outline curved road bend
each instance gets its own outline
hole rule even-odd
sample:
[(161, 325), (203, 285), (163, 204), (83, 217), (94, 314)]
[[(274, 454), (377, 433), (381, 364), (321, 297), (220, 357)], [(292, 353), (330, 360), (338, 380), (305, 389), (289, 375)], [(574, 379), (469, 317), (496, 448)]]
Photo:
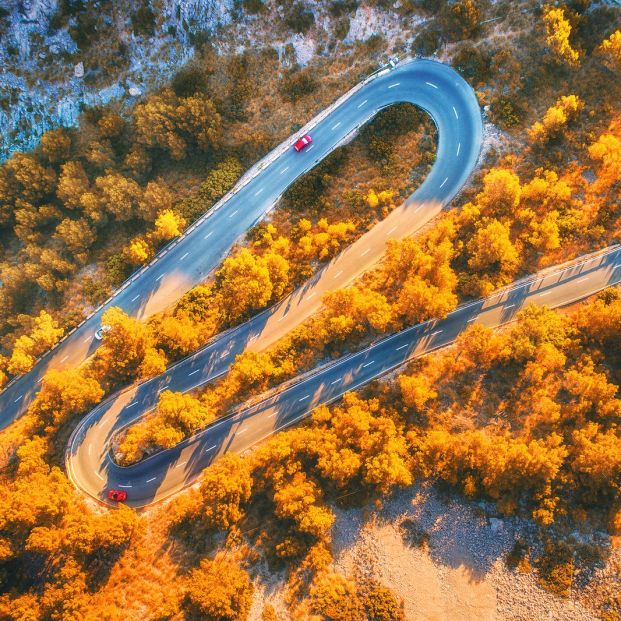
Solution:
[[(473, 321), (492, 327), (500, 326), (513, 320), (520, 309), (531, 303), (559, 307), (588, 296), (621, 281), (621, 246), (615, 246), (607, 251), (521, 282), (486, 299), (461, 306), (443, 320), (423, 323), (386, 338), (366, 349), (331, 363), (263, 401), (218, 422), (172, 449), (161, 452), (131, 467), (121, 468), (110, 459), (109, 444), (113, 433), (153, 408), (163, 387), (159, 377), (109, 399), (90, 413), (75, 430), (66, 452), (66, 463), (69, 476), (80, 489), (97, 500), (105, 502), (104, 495), (108, 488), (125, 489), (128, 493), (128, 504), (138, 508), (166, 498), (196, 481), (203, 469), (226, 451), (241, 452), (277, 431), (306, 417), (318, 405), (333, 401), (345, 393), (383, 374), (408, 360), (449, 344)], [(192, 359), (188, 359), (169, 371), (163, 386), (182, 391), (192, 388)]]
[[(368, 233), (331, 262), (321, 273), (255, 324), (250, 338), (263, 333), (262, 348), (288, 331), (302, 317), (308, 316), (319, 307), (322, 292), (346, 285), (376, 262), (383, 253), (386, 239), (409, 236), (431, 219), (461, 188), (474, 168), (480, 149), (482, 130), (480, 110), (472, 89), (452, 68), (426, 59), (405, 63), (369, 82), (336, 108), (312, 130), (313, 144), (300, 154), (288, 149), (173, 247), (124, 289), (118, 292), (112, 300), (37, 364), (34, 369), (15, 381), (0, 394), (0, 428), (5, 427), (24, 412), (38, 390), (41, 379), (49, 368), (76, 367), (91, 355), (98, 345), (93, 335), (100, 325), (102, 311), (111, 306), (118, 306), (131, 315), (144, 319), (168, 306), (213, 270), (238, 238), (270, 209), (288, 186), (322, 159), (359, 127), (371, 119), (382, 107), (401, 102), (409, 102), (423, 108), (430, 114), (438, 128), (438, 145), (436, 162), (424, 182), (404, 203)], [(244, 350), (244, 329), (228, 340), (232, 352)]]

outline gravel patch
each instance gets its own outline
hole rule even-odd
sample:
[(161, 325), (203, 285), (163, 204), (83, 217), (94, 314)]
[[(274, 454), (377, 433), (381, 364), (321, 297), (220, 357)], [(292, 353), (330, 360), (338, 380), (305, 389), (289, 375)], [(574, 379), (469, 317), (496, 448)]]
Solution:
[[(532, 530), (531, 522), (519, 519), (486, 518), (491, 506), (467, 503), (459, 498), (444, 496), (429, 484), (412, 487), (399, 493), (389, 500), (380, 511), (367, 514), (369, 509), (354, 509), (338, 512), (333, 534), (336, 569), (348, 575), (379, 580), (395, 591), (404, 601), (407, 620), (478, 621), (529, 621), (533, 619), (548, 619), (558, 621), (595, 621), (599, 617), (577, 599), (563, 599), (553, 596), (539, 587), (533, 574), (521, 574), (508, 569), (503, 561), (518, 536), (527, 537)], [(418, 543), (406, 540), (413, 530)]]

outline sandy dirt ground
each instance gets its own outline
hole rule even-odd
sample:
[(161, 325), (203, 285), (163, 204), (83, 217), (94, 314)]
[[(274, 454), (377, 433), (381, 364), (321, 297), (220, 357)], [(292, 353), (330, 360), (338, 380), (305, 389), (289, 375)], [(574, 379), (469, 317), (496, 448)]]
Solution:
[[(337, 569), (350, 576), (373, 577), (392, 589), (403, 600), (407, 621), (524, 621), (548, 619), (558, 621), (572, 621), (595, 620), (599, 617), (576, 600), (557, 598), (537, 586), (535, 576), (516, 573), (507, 568), (504, 559), (518, 535), (523, 534), (530, 524), (522, 520), (487, 519), (481, 510), (458, 499), (443, 497), (431, 486), (410, 488), (399, 494), (365, 522), (360, 509), (340, 513), (334, 532)], [(403, 521), (416, 524), (416, 530), (428, 536), (428, 544), (421, 546), (409, 543)]]
[[(401, 492), (385, 504), (381, 510), (357, 509), (338, 511), (333, 533), (334, 541), (335, 569), (351, 578), (371, 578), (386, 584), (403, 601), (407, 621), (596, 621), (601, 618), (584, 603), (579, 592), (568, 599), (558, 598), (539, 587), (534, 574), (521, 574), (508, 569), (504, 560), (518, 536), (527, 536), (532, 524), (525, 520), (487, 518), (481, 507), (440, 493), (430, 485), (412, 487)], [(282, 621), (288, 619), (283, 602), (283, 576), (268, 576), (264, 575), (257, 587), (251, 620), (260, 621), (263, 603), (271, 603), (281, 616)], [(415, 544), (406, 533), (412, 533), (412, 525), (418, 534), (424, 533), (427, 541), (423, 546)]]

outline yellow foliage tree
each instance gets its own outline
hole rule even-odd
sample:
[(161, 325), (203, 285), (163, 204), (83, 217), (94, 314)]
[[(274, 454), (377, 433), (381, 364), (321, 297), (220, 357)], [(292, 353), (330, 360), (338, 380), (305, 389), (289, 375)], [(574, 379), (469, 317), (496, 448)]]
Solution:
[(599, 163), (598, 172), (598, 180), (596, 185), (596, 189), (605, 191), (615, 186), (621, 176), (621, 116), (617, 116), (611, 123), (607, 131), (598, 138), (597, 141), (589, 146), (589, 154), (591, 158)]
[(246, 621), (252, 601), (253, 587), (246, 572), (230, 559), (222, 557), (213, 560), (207, 559), (202, 560), (199, 567), (191, 571), (187, 579), (186, 590), (188, 604), (192, 611), (199, 614), (204, 619), (235, 621)]
[(390, 305), (384, 296), (376, 292), (354, 286), (328, 293), (323, 296), (323, 302), (325, 309), (318, 319), (319, 332), (315, 335), (317, 339), (322, 339), (325, 343), (337, 341), (343, 341), (351, 337), (360, 337), (372, 330), (380, 333), (386, 330), (392, 322), (392, 311)]
[(580, 112), (584, 107), (584, 102), (576, 95), (561, 96), (554, 106), (550, 107), (546, 112), (542, 122), (536, 121), (528, 131), (528, 135), (532, 143), (542, 143), (558, 135), (562, 132), (569, 122), (575, 119)]
[(393, 486), (411, 484), (411, 476), (408, 466), (408, 453), (404, 438), (391, 418), (381, 411), (377, 400), (363, 400), (353, 394), (346, 394), (343, 400), (343, 405), (330, 410), (326, 407), (320, 407), (313, 413), (313, 420), (320, 433), (318, 437), (312, 438), (306, 450), (316, 455), (318, 469), (323, 476), (333, 481), (340, 487), (347, 486), (354, 477), (359, 477), (366, 485), (371, 485), (383, 493), (387, 493)]
[(99, 177), (94, 181), (101, 194), (101, 203), (106, 212), (112, 215), (119, 221), (127, 221), (135, 218), (138, 214), (138, 202), (142, 195), (141, 187), (132, 179), (115, 172), (111, 172), (103, 176)]
[(81, 369), (73, 369), (61, 371), (52, 369), (46, 373), (40, 390), (31, 406), (29, 411), (40, 419), (43, 423), (57, 425), (77, 415), (88, 411), (103, 398), (104, 392), (97, 380), (89, 376)]
[(500, 271), (508, 277), (513, 275), (519, 262), (519, 255), (511, 240), (509, 225), (503, 223), (496, 219), (492, 219), (478, 229), (468, 245), (470, 256), (468, 264), (471, 269), (478, 271), (483, 271), (490, 268)]
[(280, 297), (288, 284), (289, 265), (286, 259), (278, 255), (267, 253), (262, 256), (254, 255), (248, 248), (244, 248), (239, 252), (225, 260), (217, 275), (217, 280), (223, 299), (227, 300), (226, 311), (229, 321), (234, 321), (254, 311), (262, 309), (271, 301)]
[(617, 30), (610, 35), (610, 37), (602, 42), (598, 50), (606, 59), (608, 65), (616, 69), (621, 69), (621, 31)]
[(151, 347), (146, 350), (145, 355), (138, 369), (138, 378), (142, 380), (157, 376), (161, 374), (166, 370), (168, 362), (167, 356), (160, 348)]
[(311, 596), (312, 610), (326, 620), (343, 621), (365, 621), (365, 617), (363, 604), (357, 593), (356, 585), (340, 574), (334, 573), (323, 573), (316, 578), (311, 587)]
[(570, 42), (570, 37), (572, 29), (570, 22), (566, 19), (564, 9), (549, 6), (544, 9), (543, 19), (546, 32), (546, 42), (550, 49), (550, 53), (554, 56), (557, 61), (566, 63), (571, 67), (578, 66), (580, 55), (572, 46)]
[(123, 254), (131, 264), (136, 265), (146, 264), (150, 260), (153, 255), (153, 249), (146, 240), (140, 237), (135, 237), (130, 242), (128, 246), (123, 250)]
[(159, 213), (155, 221), (154, 237), (159, 241), (168, 241), (182, 234), (185, 223), (183, 218), (170, 209), (167, 209)]
[(483, 191), (477, 197), (477, 204), (482, 208), (493, 209), (495, 213), (505, 213), (509, 215), (513, 214), (520, 202), (521, 192), (520, 180), (514, 172), (508, 169), (502, 168), (492, 168), (485, 176), (483, 180)]
[(37, 358), (57, 343), (64, 333), (64, 329), (58, 326), (58, 323), (43, 309), (35, 319), (33, 328), (29, 334), (19, 337), (15, 342), (12, 354), (7, 367), (9, 373), (16, 375), (24, 373), (30, 370), (34, 365)]
[(303, 472), (299, 471), (294, 474), (291, 479), (282, 481), (277, 484), (274, 495), (275, 513), (278, 517), (289, 519), (294, 522), (298, 531), (318, 538), (324, 536), (332, 526), (335, 516), (328, 508), (320, 505), (322, 493), (318, 485)]
[(69, 157), (71, 148), (71, 139), (66, 129), (62, 128), (48, 131), (41, 136), (40, 141), (41, 149), (46, 159), (51, 163), (58, 163), (65, 160)]
[[(141, 197), (138, 199), (138, 208), (141, 216), (147, 221), (152, 222), (156, 219), (156, 227), (157, 223), (156, 217), (160, 214), (171, 210), (174, 200), (174, 195), (162, 178), (148, 182)], [(180, 223), (183, 220), (177, 215)], [(185, 223), (179, 225), (181, 229)]]
[(558, 221), (559, 217), (558, 211), (552, 210), (544, 215), (544, 217), (538, 221), (536, 220), (531, 221), (528, 241), (538, 252), (546, 252), (558, 249), (560, 246), (560, 238)]
[(243, 506), (250, 500), (252, 488), (252, 481), (250, 460), (233, 453), (228, 453), (204, 471), (201, 481), (200, 491), (201, 501), (200, 515), (209, 528), (230, 528), (240, 520), (243, 514)]
[[(305, 220), (301, 220), (298, 224), (298, 231), (305, 231), (307, 232), (298, 239), (297, 252), (301, 258), (324, 261), (334, 256), (350, 238), (352, 233), (356, 227), (352, 222), (338, 222), (329, 224), (326, 218), (321, 218), (317, 224), (317, 230), (311, 230), (310, 223)], [(308, 227), (304, 226), (308, 223)]]
[(147, 354), (155, 346), (155, 339), (150, 326), (130, 317), (119, 308), (113, 307), (104, 312), (102, 316), (102, 325), (108, 325), (110, 329), (105, 335), (102, 344), (97, 351), (93, 365), (94, 371), (112, 383), (123, 380), (132, 379), (136, 376)]

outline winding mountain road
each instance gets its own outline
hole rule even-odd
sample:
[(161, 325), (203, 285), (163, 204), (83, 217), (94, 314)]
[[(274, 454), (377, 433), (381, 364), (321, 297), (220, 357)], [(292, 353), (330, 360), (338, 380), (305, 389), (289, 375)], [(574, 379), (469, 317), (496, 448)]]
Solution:
[[(288, 186), (314, 166), (383, 108), (396, 103), (409, 102), (422, 108), (430, 114), (439, 131), (436, 162), (424, 182), (401, 206), (333, 261), (308, 283), (270, 313), (264, 313), (251, 329), (254, 337), (260, 328), (263, 346), (276, 340), (319, 307), (322, 292), (345, 286), (379, 260), (384, 252), (386, 239), (410, 236), (439, 212), (459, 191), (475, 166), (481, 144), (482, 124), (479, 106), (471, 87), (450, 66), (427, 60), (415, 60), (384, 70), (353, 89), (328, 111), (320, 114), (296, 134), (312, 133), (313, 145), (298, 154), (291, 147), (293, 137), (253, 168), (252, 176), (245, 175), (230, 195), (196, 223), (179, 239), (166, 248), (151, 265), (137, 273), (100, 309), (40, 360), (30, 372), (14, 380), (0, 395), (0, 428), (6, 427), (25, 411), (39, 389), (41, 380), (49, 369), (76, 367), (85, 361), (100, 344), (93, 336), (101, 323), (101, 315), (109, 307), (116, 306), (133, 316), (144, 319), (164, 309), (208, 275), (219, 263), (238, 239), (271, 209)], [(247, 346), (242, 329), (229, 336), (230, 358)]]
[[(411, 353), (409, 346), (400, 346), (396, 357), (379, 345), (320, 372), (272, 398), (267, 412), (264, 404), (218, 422), (190, 440), (129, 468), (120, 468), (110, 459), (109, 446), (113, 433), (153, 409), (161, 390), (187, 391), (227, 371), (236, 354), (246, 349), (264, 349), (319, 309), (323, 292), (346, 286), (371, 267), (383, 256), (387, 239), (409, 237), (435, 216), (460, 190), (476, 165), (482, 138), (482, 121), (477, 99), (468, 84), (450, 67), (430, 60), (416, 60), (382, 71), (360, 84), (296, 134), (312, 133), (313, 144), (299, 154), (289, 147), (295, 136), (279, 147), (245, 176), (229, 195), (161, 253), (153, 263), (132, 277), (109, 301), (40, 361), (31, 372), (14, 381), (0, 395), (0, 426), (6, 426), (26, 410), (48, 369), (76, 367), (92, 355), (99, 342), (93, 337), (101, 322), (101, 313), (115, 305), (131, 315), (144, 319), (162, 310), (203, 279), (217, 266), (238, 238), (270, 210), (287, 187), (355, 133), (384, 107), (407, 101), (427, 111), (438, 128), (436, 162), (422, 185), (399, 207), (280, 304), (223, 335), (191, 357), (169, 368), (163, 375), (113, 395), (82, 420), (72, 435), (66, 457), (67, 471), (76, 485), (92, 497), (105, 502), (105, 490), (111, 487), (129, 490), (129, 504), (138, 508), (169, 496), (196, 479), (202, 469), (225, 450), (242, 450), (272, 432), (304, 416), (318, 403), (330, 400)], [(325, 375), (340, 367), (343, 375), (322, 388)], [(432, 336), (439, 343), (438, 332), (423, 337), (428, 348)], [(359, 355), (374, 357), (356, 367)]]
[[(213, 238), (227, 235), (240, 218), (248, 228), (268, 209), (289, 184), (327, 154), (384, 106), (407, 100), (429, 111), (439, 130), (437, 161), (423, 184), (405, 203), (322, 269), (310, 281), (273, 308), (215, 339), (212, 343), (166, 370), (164, 374), (111, 396), (85, 417), (76, 428), (66, 449), (66, 467), (71, 480), (85, 493), (105, 504), (107, 488), (126, 489), (129, 505), (139, 508), (167, 498), (196, 481), (203, 469), (226, 451), (243, 451), (271, 434), (306, 417), (317, 405), (328, 402), (415, 357), (449, 344), (474, 320), (493, 328), (511, 321), (523, 306), (532, 303), (558, 307), (587, 296), (621, 280), (621, 248), (616, 246), (603, 252), (519, 282), (489, 298), (461, 306), (442, 321), (430, 321), (395, 334), (367, 348), (316, 370), (258, 403), (222, 419), (177, 446), (124, 469), (111, 459), (110, 442), (114, 434), (154, 408), (162, 390), (188, 391), (226, 373), (237, 354), (247, 349), (263, 350), (318, 310), (323, 292), (345, 286), (379, 260), (384, 252), (386, 239), (410, 236), (441, 210), (462, 187), (474, 167), (480, 147), (482, 130), (480, 112), (474, 94), (465, 82), (449, 67), (429, 61), (414, 61), (378, 77), (352, 95), (313, 129), (313, 149), (297, 155), (290, 148), (222, 207), (205, 225), (199, 236), (210, 238), (213, 226), (220, 226)], [(176, 270), (189, 252), (198, 253), (187, 236), (170, 269)], [(252, 197), (267, 195), (270, 199), (259, 209), (252, 208)], [(158, 265), (154, 276), (162, 280), (175, 277), (168, 272)], [(166, 295), (166, 305), (183, 290), (175, 285)], [(241, 232), (228, 236), (229, 246), (221, 245), (220, 257)], [(147, 290), (154, 275), (149, 275), (145, 286)]]
[(563, 306), (621, 282), (621, 246), (615, 246), (603, 252), (524, 280), (485, 299), (463, 305), (440, 321), (429, 321), (394, 334), (359, 352), (349, 355), (321, 368), (260, 402), (215, 423), (172, 449), (160, 452), (130, 467), (121, 467), (113, 461), (109, 450), (112, 434), (155, 406), (161, 391), (168, 388), (182, 392), (192, 388), (192, 374), (202, 372), (201, 367), (190, 358), (176, 365), (165, 374), (113, 397), (91, 412), (76, 429), (70, 440), (66, 455), (68, 475), (81, 490), (97, 500), (105, 502), (105, 491), (111, 487), (128, 491), (128, 504), (138, 509), (173, 495), (197, 480), (203, 469), (227, 451), (241, 452), (279, 430), (291, 425), (308, 416), (318, 405), (332, 402), (344, 394), (402, 364), (406, 361), (450, 344), (473, 321), (493, 328), (511, 322), (527, 304), (547, 305), (552, 308)]

